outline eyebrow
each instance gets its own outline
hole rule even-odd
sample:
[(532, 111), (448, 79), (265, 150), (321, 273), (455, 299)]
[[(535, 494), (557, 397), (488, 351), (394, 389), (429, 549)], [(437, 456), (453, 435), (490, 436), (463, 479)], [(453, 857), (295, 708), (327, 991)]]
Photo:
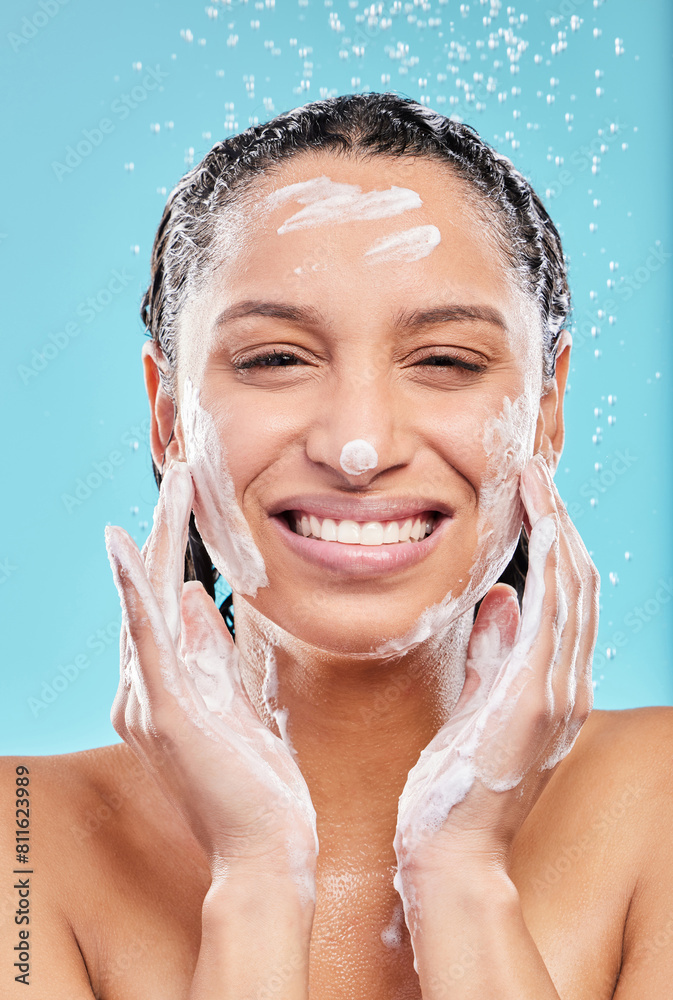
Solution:
[[(453, 322), (484, 322), (497, 326), (506, 332), (507, 326), (501, 312), (491, 306), (450, 304), (426, 310), (399, 311), (392, 324), (399, 330), (408, 330), (421, 327)], [(214, 325), (216, 329), (232, 321), (251, 316), (259, 316), (294, 323), (307, 327), (317, 327), (329, 325), (318, 309), (311, 307), (271, 301), (247, 300), (235, 304), (223, 310), (216, 318)]]
[(507, 326), (504, 317), (500, 311), (490, 306), (449, 304), (451, 305), (437, 307), (427, 310), (414, 310), (410, 312), (401, 311), (395, 319), (394, 324), (398, 329), (409, 329), (452, 322), (471, 322), (475, 321), (484, 322), (497, 326), (506, 332)]
[(310, 306), (301, 306), (278, 302), (247, 300), (235, 304), (223, 310), (217, 317), (214, 324), (215, 329), (234, 320), (251, 316), (259, 316), (291, 322), (306, 326), (316, 326), (325, 325), (325, 319), (318, 310)]

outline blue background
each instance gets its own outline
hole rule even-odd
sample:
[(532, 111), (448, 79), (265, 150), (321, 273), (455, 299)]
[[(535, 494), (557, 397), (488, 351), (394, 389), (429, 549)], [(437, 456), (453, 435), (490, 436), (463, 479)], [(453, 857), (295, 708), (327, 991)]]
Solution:
[(601, 626), (595, 664), (597, 707), (607, 708), (672, 703), (671, 656), (671, 341), (669, 328), (671, 271), (671, 4), (666, 0), (565, 0), (504, 5), (497, 2), (350, 2), (346, 0), (275, 0), (204, 4), (174, 0), (122, 0), (107, 6), (78, 0), (14, 0), (3, 5), (0, 28), (4, 143), (0, 256), (3, 280), (1, 394), (4, 455), (0, 515), (0, 592), (3, 690), (0, 753), (63, 752), (117, 741), (108, 716), (117, 681), (119, 608), (102, 542), (105, 523), (122, 524), (141, 543), (146, 536), (156, 495), (151, 471), (140, 357), (143, 334), (137, 310), (148, 273), (149, 253), (166, 195), (178, 178), (220, 138), (318, 96), (365, 90), (393, 89), (472, 123), (532, 179), (563, 233), (574, 295), (576, 345), (568, 404), (568, 443), (557, 481), (603, 577)]

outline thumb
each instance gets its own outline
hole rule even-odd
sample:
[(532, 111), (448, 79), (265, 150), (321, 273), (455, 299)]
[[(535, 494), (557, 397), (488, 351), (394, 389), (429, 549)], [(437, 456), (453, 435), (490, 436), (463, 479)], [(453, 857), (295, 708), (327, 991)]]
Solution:
[(500, 583), (493, 586), (483, 599), (471, 633), (467, 654), (465, 684), (455, 711), (459, 709), (479, 691), (479, 702), (485, 701), (492, 689), (501, 667), (514, 646), (520, 617), (518, 599), (513, 587)]

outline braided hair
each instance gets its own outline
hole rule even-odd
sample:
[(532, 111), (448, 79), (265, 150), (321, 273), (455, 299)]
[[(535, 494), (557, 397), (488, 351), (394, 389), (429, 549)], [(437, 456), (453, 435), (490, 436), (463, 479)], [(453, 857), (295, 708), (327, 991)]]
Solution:
[[(541, 323), (544, 379), (547, 384), (554, 377), (557, 345), (571, 308), (565, 261), (559, 233), (529, 182), (506, 157), (498, 153), (467, 124), (456, 122), (409, 99), (386, 92), (342, 96), (310, 103), (215, 144), (202, 160), (180, 180), (168, 198), (153, 246), (150, 283), (141, 303), (141, 317), (149, 334), (161, 348), (169, 367), (163, 376), (166, 389), (174, 395), (178, 319), (185, 302), (205, 284), (225, 251), (227, 219), (224, 209), (241, 205), (257, 177), (301, 152), (323, 152), (361, 158), (380, 156), (396, 159), (421, 157), (442, 163), (463, 179), (490, 227), (497, 247), (523, 292), (536, 303)], [(200, 580), (213, 598), (216, 573), (191, 517), (184, 578)], [(501, 580), (513, 586), (521, 598), (527, 570), (527, 542), (523, 531), (517, 549)], [(233, 632), (230, 597), (220, 609)], [(155, 465), (154, 474), (159, 485), (162, 477)]]

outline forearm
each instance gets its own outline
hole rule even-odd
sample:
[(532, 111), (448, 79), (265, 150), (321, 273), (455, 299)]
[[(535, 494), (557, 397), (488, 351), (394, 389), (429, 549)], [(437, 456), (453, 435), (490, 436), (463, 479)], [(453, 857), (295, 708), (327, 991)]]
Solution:
[(559, 1000), (559, 996), (525, 923), (517, 890), (505, 874), (497, 872), (477, 873), (462, 865), (451, 866), (453, 870), (440, 877), (416, 876), (414, 880), (405, 879), (409, 897), (416, 900), (411, 919), (413, 941), (423, 1000), (482, 1000), (486, 997), (496, 997), (500, 1000)]
[(309, 948), (314, 906), (302, 899), (300, 891), (290, 876), (266, 875), (237, 872), (214, 882), (204, 902), (202, 917), (202, 940), (189, 1000), (307, 1000)]

